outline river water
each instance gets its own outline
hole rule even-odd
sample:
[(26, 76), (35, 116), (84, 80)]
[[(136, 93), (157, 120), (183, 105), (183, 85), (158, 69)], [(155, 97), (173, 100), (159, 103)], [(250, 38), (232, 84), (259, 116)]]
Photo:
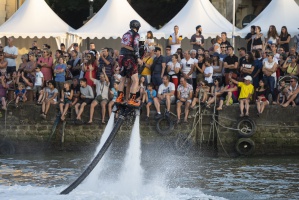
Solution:
[(122, 186), (115, 184), (123, 164), (127, 145), (119, 145), (115, 143), (111, 148), (103, 164), (104, 168), (98, 180), (94, 182), (96, 190), (79, 187), (68, 195), (62, 196), (58, 194), (80, 175), (93, 156), (93, 152), (57, 152), (49, 154), (37, 154), (5, 156), (0, 156), (0, 200), (11, 199), (21, 200), (73, 199), (96, 199), (127, 200), (131, 199), (160, 200), (190, 199), (188, 200), (214, 199), (299, 199), (299, 157), (294, 157), (223, 158), (214, 158), (194, 156), (183, 156), (170, 149), (156, 148), (142, 145), (141, 165), (143, 170), (143, 182), (139, 191), (124, 193), (120, 192)]

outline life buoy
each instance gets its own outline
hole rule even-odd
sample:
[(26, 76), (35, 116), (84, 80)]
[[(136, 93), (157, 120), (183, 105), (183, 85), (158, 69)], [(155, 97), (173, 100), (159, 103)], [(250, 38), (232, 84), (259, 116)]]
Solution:
[(252, 119), (248, 118), (244, 118), (240, 119), (237, 123), (237, 127), (238, 131), (240, 137), (248, 138), (252, 136), (256, 131), (256, 126), (255, 122)]
[(174, 123), (170, 118), (166, 117), (161, 117), (163, 118), (158, 119), (156, 123), (156, 130), (159, 134), (163, 135), (167, 135), (171, 134), (174, 128)]
[(0, 154), (5, 155), (11, 155), (15, 153), (15, 149), (13, 144), (11, 142), (7, 141), (2, 141), (0, 144)]
[(240, 138), (237, 142), (235, 148), (236, 146), (236, 150), (240, 155), (244, 155), (248, 156), (253, 154), (255, 149), (255, 145), (254, 141), (249, 138)]

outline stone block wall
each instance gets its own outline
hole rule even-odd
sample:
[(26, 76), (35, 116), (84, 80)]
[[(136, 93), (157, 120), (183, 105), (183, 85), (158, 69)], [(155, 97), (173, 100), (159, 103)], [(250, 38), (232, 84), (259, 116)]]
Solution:
[[(72, 120), (76, 117), (73, 109), (68, 116), (65, 131), (65, 140), (63, 144), (61, 142), (62, 124), (59, 124), (53, 138), (49, 142), (49, 136), (51, 132), (53, 123), (56, 117), (56, 111), (55, 106), (51, 107), (46, 120), (41, 120), (40, 115), (41, 107), (36, 105), (24, 104), (22, 109), (9, 106), (5, 121), (5, 114), (1, 111), (3, 116), (0, 119), (0, 140), (9, 140), (13, 142), (16, 148), (17, 153), (51, 150), (87, 150), (94, 147), (98, 143), (105, 128), (105, 125), (100, 124), (101, 120), (100, 113), (100, 108), (96, 107), (93, 125), (75, 125)], [(237, 104), (230, 107), (224, 107), (223, 111), (216, 113), (217, 124), (219, 129), (218, 136), (211, 126), (213, 124), (212, 111), (214, 109), (203, 110), (202, 119), (202, 123), (197, 124), (196, 127), (192, 127), (194, 118), (189, 119), (189, 124), (184, 124), (176, 125), (174, 131), (169, 135), (163, 136), (157, 133), (156, 128), (156, 123), (154, 119), (155, 112), (151, 110), (151, 121), (145, 121), (145, 108), (141, 116), (140, 125), (142, 143), (148, 145), (157, 144), (166, 145), (169, 147), (175, 147), (175, 143), (179, 135), (186, 137), (192, 132), (190, 139), (192, 142), (192, 149), (194, 153), (201, 153), (200, 150), (218, 151), (219, 155), (223, 156), (227, 156), (226, 152), (231, 156), (236, 154), (235, 145), (239, 138), (238, 131), (231, 129), (236, 129), (239, 116), (239, 108)], [(254, 104), (250, 108), (250, 118), (254, 120), (257, 126), (257, 131), (251, 138), (255, 143), (255, 155), (260, 155), (299, 154), (299, 129), (298, 114), (299, 108), (283, 108), (279, 106), (268, 106), (262, 116), (257, 117)], [(124, 123), (115, 139), (119, 142), (128, 141), (132, 128), (132, 124)], [(89, 108), (87, 106), (81, 119), (88, 122), (89, 116)], [(172, 110), (175, 114), (175, 106), (172, 106)], [(106, 122), (109, 120), (107, 116)], [(162, 113), (164, 109), (162, 106)]]
[[(268, 106), (260, 117), (257, 117), (256, 107), (252, 105), (250, 108), (250, 118), (256, 123), (257, 129), (255, 134), (251, 138), (255, 143), (255, 155), (268, 155), (291, 154), (299, 154), (299, 116), (298, 114), (299, 108), (295, 107), (282, 108), (281, 106)], [(239, 135), (237, 131), (227, 129), (220, 126), (220, 130), (218, 142), (218, 149), (221, 154), (225, 154), (224, 149), (230, 154), (233, 154), (235, 151), (235, 145), (239, 139)], [(233, 109), (229, 109), (229, 112), (225, 109), (219, 113), (219, 123), (224, 126), (229, 127), (236, 128), (239, 117), (239, 112), (238, 105), (235, 105)], [(221, 140), (223, 147), (222, 146), (219, 140)]]

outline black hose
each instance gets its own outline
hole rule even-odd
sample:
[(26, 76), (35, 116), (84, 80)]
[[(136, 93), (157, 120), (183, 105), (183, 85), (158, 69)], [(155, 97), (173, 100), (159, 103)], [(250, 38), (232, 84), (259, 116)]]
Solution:
[(103, 156), (109, 147), (116, 135), (119, 129), (124, 121), (125, 117), (121, 115), (120, 115), (113, 129), (103, 146), (100, 150), (99, 152), (93, 160), (86, 169), (81, 175), (81, 176), (76, 179), (71, 185), (60, 193), (61, 194), (68, 194), (78, 186), (91, 172), (96, 166)]

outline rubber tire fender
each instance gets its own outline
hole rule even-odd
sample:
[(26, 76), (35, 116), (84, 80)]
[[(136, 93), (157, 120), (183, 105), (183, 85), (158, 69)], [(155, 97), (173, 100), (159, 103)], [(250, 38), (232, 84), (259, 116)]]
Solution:
[(0, 144), (0, 154), (5, 155), (13, 155), (15, 152), (15, 148), (13, 144), (9, 141), (2, 141)]
[[(251, 119), (249, 118), (243, 118), (237, 121), (237, 127), (239, 136), (244, 138), (248, 138), (254, 135), (256, 131), (257, 127), (255, 122)], [(247, 123), (246, 127), (242, 126), (244, 124), (242, 123)], [(248, 132), (248, 128), (252, 130), (250, 130)], [(249, 126), (250, 126), (252, 127), (248, 127), (249, 124)]]
[(243, 155), (248, 156), (253, 154), (255, 150), (255, 142), (249, 138), (240, 138), (237, 142), (235, 146), (237, 152), (241, 155)]
[[(166, 117), (161, 117), (163, 118), (158, 119), (156, 123), (156, 130), (159, 134), (163, 135), (167, 135), (171, 134), (174, 129), (174, 123), (171, 119)], [(160, 123), (164, 120), (166, 120), (169, 126), (169, 128), (165, 129), (166, 130), (162, 129), (161, 130)]]

